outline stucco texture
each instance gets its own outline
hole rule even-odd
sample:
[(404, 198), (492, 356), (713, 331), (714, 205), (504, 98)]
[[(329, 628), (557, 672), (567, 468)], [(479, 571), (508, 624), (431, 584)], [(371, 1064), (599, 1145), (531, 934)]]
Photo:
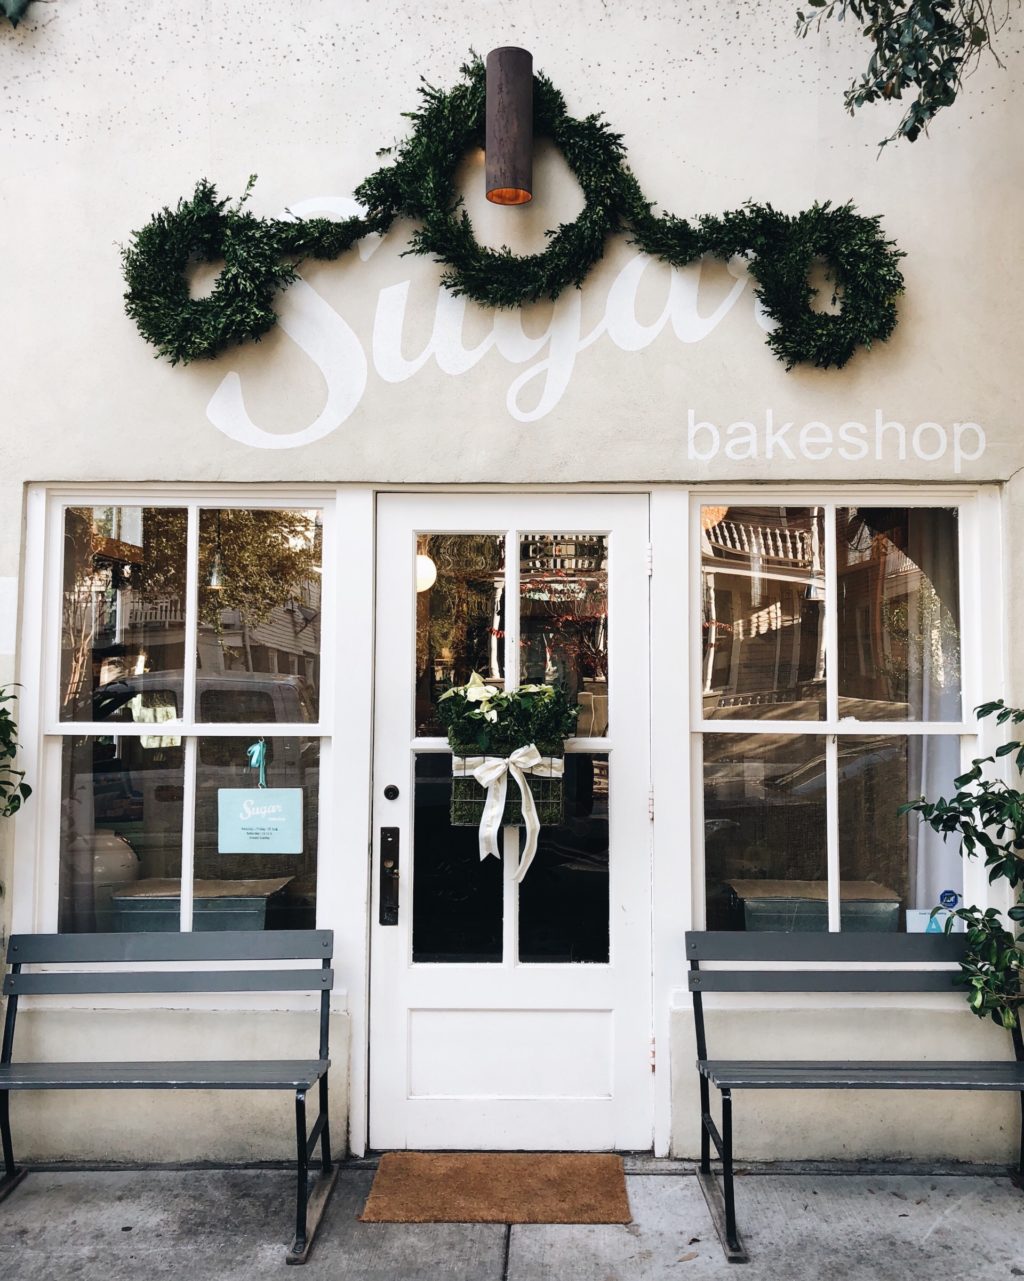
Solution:
[[(11, 1113), (15, 1153), (18, 1160), (237, 1162), (295, 1158), (294, 1095), (288, 1091), (116, 1090), (118, 1091), (13, 1093)], [(99, 1010), (54, 1008), (19, 1011), (15, 1053), (18, 1059), (124, 1061), (174, 1059), (316, 1058), (317, 1013), (313, 1011)], [(349, 1021), (345, 1015), (333, 1014), (331, 1024), (330, 1120), (333, 1146), (340, 1155), (347, 1151)], [(317, 1113), (314, 1095), (306, 1105), (310, 1127)]]
[[(793, 13), (776, 5), (543, 3), (459, 2), (406, 5), (300, 0), (272, 11), (252, 0), (195, 0), (170, 7), (148, 0), (117, 9), (87, 1), (34, 7), (18, 30), (0, 30), (6, 122), (0, 144), (0, 221), (8, 229), (3, 296), (5, 481), (99, 479), (485, 481), (543, 482), (811, 477), (952, 479), (951, 460), (841, 455), (689, 459), (686, 420), (794, 422), (890, 421), (982, 424), (988, 447), (961, 476), (1002, 479), (1024, 461), (1004, 372), (1020, 364), (1023, 328), (1016, 322), (1022, 266), (1016, 245), (1020, 183), (1018, 30), (1011, 26), (1000, 39), (1008, 70), (986, 61), (926, 140), (876, 151), (899, 105), (847, 118), (840, 93), (867, 55), (855, 31), (838, 27), (805, 42), (793, 33)], [(264, 341), (185, 369), (156, 360), (123, 313), (119, 244), (204, 175), (234, 196), (258, 173), (251, 210), (267, 216), (347, 196), (379, 162), (375, 152), (405, 133), (419, 80), (450, 85), (470, 48), (524, 42), (578, 115), (601, 111), (623, 136), (641, 187), (661, 207), (686, 217), (738, 207), (750, 197), (794, 213), (817, 200), (854, 201), (906, 250), (907, 291), (893, 340), (854, 358), (843, 371), (785, 370), (765, 346), (750, 287), (715, 262), (679, 273), (673, 306), (666, 308), (673, 274), (616, 238), (580, 293), (497, 317), (473, 305), (452, 311), (433, 262), (401, 256), (411, 227), (402, 225), (338, 263), (308, 265), (281, 305), (313, 356), (279, 328)], [(486, 207), (478, 155), (465, 158), (464, 188), (482, 240), (528, 252), (544, 244), (544, 229), (576, 215), (581, 195), (559, 157), (539, 146), (535, 202), (522, 211)], [(255, 441), (228, 438), (209, 415)], [(8, 511), (2, 543), (14, 541)]]

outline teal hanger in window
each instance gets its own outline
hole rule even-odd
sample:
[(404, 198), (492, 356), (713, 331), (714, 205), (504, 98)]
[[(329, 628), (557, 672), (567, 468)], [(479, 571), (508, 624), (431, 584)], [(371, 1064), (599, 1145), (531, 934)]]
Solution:
[(258, 742), (251, 744), (247, 749), (247, 753), (250, 767), (259, 770), (258, 786), (266, 789), (266, 743), (262, 737)]

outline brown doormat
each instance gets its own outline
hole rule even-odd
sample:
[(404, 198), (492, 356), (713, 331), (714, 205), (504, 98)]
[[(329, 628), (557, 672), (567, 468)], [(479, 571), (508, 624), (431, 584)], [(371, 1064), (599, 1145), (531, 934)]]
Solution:
[(361, 1220), (365, 1222), (455, 1222), (623, 1224), (632, 1222), (621, 1157), (611, 1154), (477, 1153), (440, 1153), (398, 1152), (383, 1154)]

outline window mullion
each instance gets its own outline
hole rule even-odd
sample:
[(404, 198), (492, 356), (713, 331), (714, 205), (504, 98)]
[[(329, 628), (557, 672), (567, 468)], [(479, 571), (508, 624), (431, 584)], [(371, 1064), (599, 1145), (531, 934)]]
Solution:
[(181, 718), (186, 726), (191, 726), (196, 720), (196, 670), (198, 646), (198, 578), (199, 556), (199, 510), (197, 504), (190, 504), (188, 508), (186, 554), (186, 581), (182, 705)]
[(824, 508), (825, 520), (825, 598), (824, 602), (826, 701), (826, 720), (831, 723), (838, 721), (838, 588), (836, 523), (837, 515), (836, 503), (827, 503)]
[(184, 739), (182, 834), (180, 898), (180, 929), (186, 933), (193, 928), (193, 903), (194, 899), (193, 884), (195, 840), (195, 815), (197, 760), (197, 739), (193, 735)]
[(831, 733), (825, 740), (826, 791), (826, 823), (828, 890), (828, 928), (830, 932), (840, 931), (841, 926), (840, 859), (839, 842), (838, 752), (838, 737)]

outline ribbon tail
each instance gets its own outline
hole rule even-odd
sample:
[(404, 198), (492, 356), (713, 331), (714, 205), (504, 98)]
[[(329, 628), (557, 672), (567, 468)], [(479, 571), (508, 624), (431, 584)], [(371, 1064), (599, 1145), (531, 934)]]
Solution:
[(489, 856), (501, 858), (497, 840), (505, 804), (507, 785), (507, 774), (503, 773), (488, 785), (484, 808), (479, 827), (479, 849), (481, 862)]
[(510, 765), (509, 769), (520, 790), (525, 832), (523, 849), (513, 879), (518, 884), (522, 882), (536, 854), (540, 829), (540, 824), (533, 796), (525, 775), (516, 765)]

